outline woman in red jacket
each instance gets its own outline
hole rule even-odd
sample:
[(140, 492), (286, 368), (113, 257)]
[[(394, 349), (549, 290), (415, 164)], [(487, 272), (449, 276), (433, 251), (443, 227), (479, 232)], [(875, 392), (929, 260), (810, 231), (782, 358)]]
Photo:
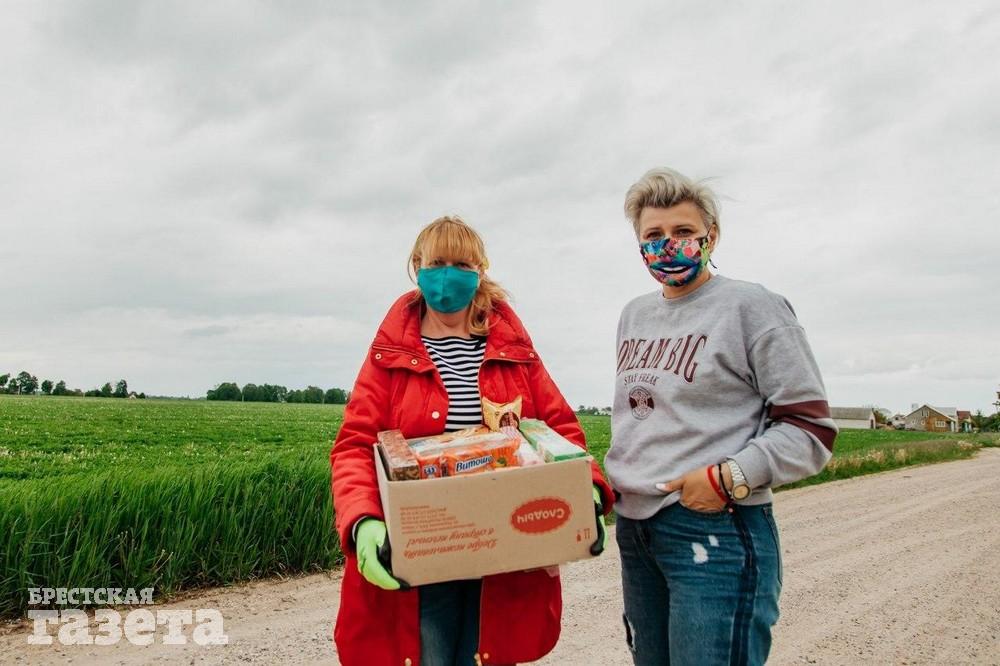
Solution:
[[(484, 273), (489, 266), (480, 235), (457, 217), (441, 217), (418, 235), (408, 264), (419, 288), (398, 298), (381, 324), (358, 376), (331, 454), (333, 496), (338, 534), (347, 559), (334, 638), (343, 664), (426, 666), (461, 664), (508, 664), (538, 660), (554, 647), (560, 632), (561, 588), (558, 573), (542, 570), (488, 576), (480, 580), (450, 582), (402, 590), (375, 554), (387, 537), (374, 468), (373, 445), (380, 430), (400, 429), (406, 438), (438, 434), (481, 422), (480, 397), (503, 403), (522, 397), (522, 417), (542, 419), (569, 440), (585, 448), (585, 437), (574, 414), (542, 364), (523, 325), (506, 302), (503, 290)], [(609, 512), (614, 498), (596, 463), (592, 466), (596, 500)]]

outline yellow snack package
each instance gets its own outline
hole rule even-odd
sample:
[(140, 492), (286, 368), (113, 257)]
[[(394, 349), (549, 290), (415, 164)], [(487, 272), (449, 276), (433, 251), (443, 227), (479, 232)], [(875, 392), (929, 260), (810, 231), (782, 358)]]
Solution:
[(492, 431), (499, 431), (505, 427), (511, 427), (515, 429), (519, 428), (521, 413), (522, 401), (522, 397), (518, 396), (515, 400), (504, 404), (495, 403), (487, 398), (482, 398), (483, 423)]

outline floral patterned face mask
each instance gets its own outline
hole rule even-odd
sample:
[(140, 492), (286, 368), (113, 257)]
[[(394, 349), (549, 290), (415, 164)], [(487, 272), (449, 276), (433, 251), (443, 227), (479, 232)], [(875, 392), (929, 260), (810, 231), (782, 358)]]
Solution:
[(679, 239), (665, 238), (652, 240), (640, 244), (640, 251), (649, 272), (658, 281), (668, 286), (683, 286), (694, 280), (710, 260), (710, 251), (708, 247), (708, 234), (699, 238), (689, 239)]

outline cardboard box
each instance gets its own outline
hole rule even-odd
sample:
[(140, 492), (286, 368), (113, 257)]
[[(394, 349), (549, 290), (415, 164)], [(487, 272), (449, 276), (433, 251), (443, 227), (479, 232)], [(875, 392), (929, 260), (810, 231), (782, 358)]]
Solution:
[(452, 580), (471, 579), (493, 574), (539, 568), (591, 557), (590, 547), (597, 538), (590, 463), (590, 457), (538, 465), (453, 477), (415, 481), (392, 481), (388, 477), (384, 460), (376, 446), (375, 462), (381, 499), (391, 547), (392, 572), (398, 578), (413, 586)]

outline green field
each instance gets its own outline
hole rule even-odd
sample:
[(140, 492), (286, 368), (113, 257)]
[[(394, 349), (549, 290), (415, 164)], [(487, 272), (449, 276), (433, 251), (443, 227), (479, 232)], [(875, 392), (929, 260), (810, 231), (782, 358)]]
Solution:
[[(0, 557), (0, 617), (24, 614), (28, 587), (155, 587), (159, 596), (190, 587), (225, 584), (262, 576), (330, 568), (341, 560), (330, 497), (329, 449), (344, 415), (340, 406), (164, 400), (139, 401), (4, 395), (0, 397)], [(899, 466), (971, 456), (979, 444), (970, 435), (930, 438), (927, 433), (847, 431), (837, 439), (837, 453), (828, 470), (807, 482), (820, 482)], [(585, 415), (580, 419), (595, 457), (602, 462), (610, 444), (610, 418)]]
[(190, 587), (223, 584), (261, 576), (332, 568), (340, 559), (330, 496), (329, 450), (344, 413), (340, 406), (174, 401), (0, 396), (0, 535), (0, 617), (24, 614), (28, 587), (154, 587), (159, 596)]

